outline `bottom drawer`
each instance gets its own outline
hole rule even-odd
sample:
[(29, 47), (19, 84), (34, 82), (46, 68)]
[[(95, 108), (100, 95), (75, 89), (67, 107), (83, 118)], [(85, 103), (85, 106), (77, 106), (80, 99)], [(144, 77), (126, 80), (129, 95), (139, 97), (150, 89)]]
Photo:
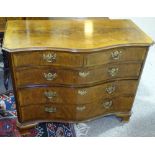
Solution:
[(132, 106), (133, 100), (134, 98), (131, 96), (127, 96), (129, 97), (123, 97), (108, 99), (104, 99), (94, 102), (90, 104), (76, 105), (57, 105), (53, 104), (43, 105), (31, 105), (23, 107), (20, 108), (21, 118), (21, 123), (23, 123), (27, 121), (44, 120), (63, 121), (72, 121), (70, 122), (77, 121), (83, 121), (88, 119), (92, 119), (95, 117), (106, 114), (111, 114), (117, 112), (126, 112), (130, 111)]
[(20, 110), (21, 116), (21, 123), (23, 123), (26, 121), (45, 120), (55, 120), (74, 121), (75, 119), (75, 115), (74, 117), (75, 111), (75, 107), (71, 106), (64, 106), (52, 104), (48, 104), (50, 105), (32, 105), (24, 107), (23, 106)]
[(85, 110), (82, 110), (76, 113), (76, 120), (79, 121), (87, 120), (92, 119), (99, 116), (104, 115), (110, 114), (118, 112), (127, 112), (131, 111), (132, 106), (134, 99), (134, 97), (132, 96), (128, 96), (124, 97), (119, 97), (108, 99), (110, 98), (104, 99), (103, 99), (93, 104), (83, 105), (83, 109)]

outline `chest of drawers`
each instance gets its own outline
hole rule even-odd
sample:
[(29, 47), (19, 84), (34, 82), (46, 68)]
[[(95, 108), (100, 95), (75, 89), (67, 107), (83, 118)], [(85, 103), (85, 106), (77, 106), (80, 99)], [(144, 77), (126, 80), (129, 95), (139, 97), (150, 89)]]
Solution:
[(60, 121), (75, 122), (84, 121), (111, 114), (121, 117), (124, 121), (129, 119), (137, 89), (139, 80), (149, 47), (154, 42), (145, 34), (130, 20), (101, 20), (72, 19), (68, 20), (55, 20), (45, 21), (41, 20), (17, 21), (8, 21), (3, 47), (3, 49), (7, 54), (9, 59), (16, 101), (18, 116), (18, 125), (21, 127), (26, 127), (41, 121)]

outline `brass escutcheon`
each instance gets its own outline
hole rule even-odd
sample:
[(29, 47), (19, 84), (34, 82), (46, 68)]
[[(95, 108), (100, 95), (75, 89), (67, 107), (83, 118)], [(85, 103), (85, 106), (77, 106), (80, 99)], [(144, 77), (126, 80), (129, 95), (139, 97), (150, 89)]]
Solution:
[(79, 76), (84, 78), (88, 76), (89, 75), (89, 71), (85, 72), (79, 72)]
[(51, 92), (44, 92), (44, 95), (50, 100), (57, 96), (57, 93), (55, 92), (49, 91)]
[(47, 62), (54, 62), (56, 59), (56, 53), (52, 52), (53, 53), (49, 53), (45, 54), (44, 52), (43, 56), (43, 60), (45, 60)]
[(110, 100), (108, 101), (104, 101), (102, 104), (102, 105), (105, 109), (109, 109), (112, 105), (112, 101)]
[(117, 67), (111, 67), (113, 68), (109, 68), (108, 71), (108, 73), (111, 74), (109, 75), (113, 77), (116, 76), (119, 70)]
[(82, 96), (86, 95), (87, 93), (88, 92), (84, 89), (80, 89), (82, 90), (78, 90), (78, 94)]
[(119, 60), (121, 55), (122, 51), (117, 51), (119, 50), (112, 52), (111, 55), (112, 59), (117, 60)]
[(113, 85), (112, 85), (108, 87), (104, 90), (109, 94), (112, 94), (114, 91), (115, 93), (116, 87)]
[(87, 108), (84, 106), (77, 106), (76, 109), (77, 111), (81, 112), (85, 110)]
[(55, 113), (57, 111), (56, 107), (45, 107), (45, 112), (51, 113)]
[(50, 73), (44, 73), (44, 78), (46, 78), (46, 80), (50, 81), (55, 79), (57, 76), (57, 74), (56, 73), (52, 73), (48, 72)]

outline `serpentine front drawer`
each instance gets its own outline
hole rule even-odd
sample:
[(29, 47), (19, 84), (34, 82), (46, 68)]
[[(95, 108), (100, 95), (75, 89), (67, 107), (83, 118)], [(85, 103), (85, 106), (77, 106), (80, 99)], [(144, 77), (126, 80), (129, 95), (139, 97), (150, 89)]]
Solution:
[(57, 84), (68, 85), (86, 85), (95, 83), (104, 82), (108, 80), (121, 79), (127, 79), (134, 78), (138, 79), (140, 72), (141, 67), (141, 63), (137, 62), (139, 63), (132, 63), (110, 64), (103, 66), (98, 67), (89, 69), (90, 68), (85, 68), (77, 70), (73, 70), (49, 67), (41, 67), (27, 68), (29, 67), (15, 69), (15, 76), (16, 84), (17, 86), (36, 85), (40, 84), (43, 85)]
[(93, 103), (91, 104), (71, 105), (64, 105), (52, 104), (54, 103), (44, 105), (40, 104), (37, 105), (33, 104), (28, 106), (21, 107), (20, 109), (22, 122), (26, 122), (36, 120), (36, 121), (51, 120), (51, 119), (57, 121), (80, 121), (90, 119), (94, 117), (96, 117), (107, 114), (108, 113), (116, 113), (121, 111), (126, 112), (127, 112), (131, 109), (133, 101), (133, 96), (129, 96), (127, 97), (109, 98), (97, 100)]
[[(23, 67), (28, 66), (26, 67), (37, 66), (56, 66), (72, 68), (85, 67), (100, 65), (117, 62), (124, 61), (143, 61), (147, 52), (147, 48), (141, 47), (123, 47), (121, 48), (116, 48), (105, 50), (100, 50), (96, 52), (92, 53), (93, 52), (82, 54), (84, 53), (78, 54), (61, 51), (52, 50), (38, 51), (25, 51), (17, 52), (17, 53), (13, 55), (14, 66), (17, 67)], [(23, 59), (22, 59), (24, 56), (24, 62)]]
[(137, 86), (137, 80), (121, 80), (123, 81), (118, 81), (110, 82), (103, 84), (89, 87), (85, 87), (73, 88), (67, 87), (53, 86), (43, 87), (25, 88), (25, 87), (18, 90), (18, 98), (20, 102), (20, 106), (24, 106), (34, 104), (46, 104), (50, 103), (61, 104), (62, 106), (66, 105), (81, 104), (87, 104), (102, 98), (115, 97), (133, 95), (135, 94)]

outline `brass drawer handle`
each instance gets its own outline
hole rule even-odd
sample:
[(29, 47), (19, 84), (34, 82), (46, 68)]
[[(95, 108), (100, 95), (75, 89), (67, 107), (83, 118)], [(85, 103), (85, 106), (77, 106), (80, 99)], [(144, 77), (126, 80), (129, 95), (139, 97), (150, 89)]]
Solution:
[(54, 62), (56, 59), (56, 53), (52, 52), (52, 53), (43, 54), (43, 60), (45, 60), (47, 62)]
[(79, 72), (79, 76), (84, 78), (88, 76), (89, 75), (89, 71), (85, 72)]
[(117, 51), (119, 50), (112, 52), (111, 55), (112, 59), (115, 60), (119, 60), (121, 55), (122, 51)]
[(78, 90), (78, 94), (82, 96), (86, 95), (87, 93), (88, 92), (84, 89), (80, 90)]
[(48, 72), (50, 73), (44, 73), (44, 78), (46, 78), (46, 80), (50, 81), (55, 79), (57, 76), (57, 74), (56, 73), (52, 73)]
[(76, 109), (77, 111), (81, 112), (85, 110), (87, 108), (84, 106), (77, 106)]
[(56, 107), (45, 107), (45, 112), (52, 113), (58, 112), (57, 111)]
[(109, 75), (113, 77), (117, 75), (119, 70), (117, 67), (111, 67), (113, 68), (109, 68), (108, 71), (108, 73), (111, 74)]
[(113, 85), (112, 85), (108, 87), (104, 90), (109, 94), (112, 94), (114, 91), (115, 93), (116, 87)]
[(57, 96), (57, 93), (55, 92), (49, 91), (51, 92), (44, 92), (44, 95), (50, 100)]
[(109, 109), (112, 105), (112, 101), (111, 100), (109, 101), (104, 101), (102, 104), (102, 105), (105, 109)]

